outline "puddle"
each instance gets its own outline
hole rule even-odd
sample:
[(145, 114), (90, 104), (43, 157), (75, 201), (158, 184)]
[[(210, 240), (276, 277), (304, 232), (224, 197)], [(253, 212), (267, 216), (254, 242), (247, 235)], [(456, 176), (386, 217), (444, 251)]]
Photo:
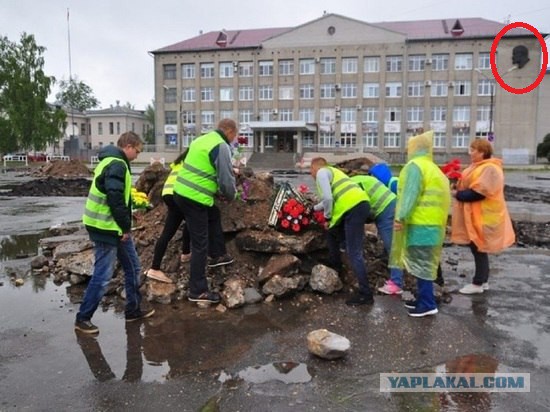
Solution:
[(249, 383), (259, 384), (274, 381), (279, 381), (287, 384), (296, 383), (306, 383), (311, 381), (312, 377), (309, 373), (306, 364), (294, 362), (275, 362), (264, 365), (249, 367), (237, 373), (238, 374), (234, 377), (222, 371), (218, 379), (222, 383), (235, 378), (241, 379)]
[(44, 235), (43, 231), (39, 233), (18, 235), (10, 235), (0, 236), (0, 261), (5, 261), (15, 259), (19, 259), (37, 255), (39, 250), (38, 242)]

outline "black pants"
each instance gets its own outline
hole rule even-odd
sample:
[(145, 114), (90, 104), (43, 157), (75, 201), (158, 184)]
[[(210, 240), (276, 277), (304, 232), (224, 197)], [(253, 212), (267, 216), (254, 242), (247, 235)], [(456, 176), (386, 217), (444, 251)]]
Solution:
[(472, 242), (469, 246), (474, 258), (475, 266), (475, 272), (474, 277), (472, 283), (476, 285), (480, 286), (488, 281), (489, 273), (489, 261), (488, 254), (484, 252), (480, 252), (475, 244)]
[(193, 294), (199, 294), (208, 291), (208, 287), (205, 272), (206, 262), (208, 253), (213, 258), (219, 257), (225, 255), (226, 251), (223, 230), (221, 224), (221, 217), (219, 208), (214, 205), (209, 207), (174, 193), (174, 200), (180, 210), (186, 218), (186, 224), (189, 231), (191, 246), (190, 277), (189, 284), (189, 291)]
[[(176, 233), (181, 224), (185, 218), (185, 216), (175, 203), (172, 195), (167, 195), (162, 197), (168, 209), (163, 230), (155, 245), (154, 253), (151, 268), (156, 270), (160, 270), (162, 260), (166, 251), (169, 242)], [(186, 224), (183, 228), (182, 247), (182, 253), (188, 254), (190, 250), (190, 246), (189, 233)]]

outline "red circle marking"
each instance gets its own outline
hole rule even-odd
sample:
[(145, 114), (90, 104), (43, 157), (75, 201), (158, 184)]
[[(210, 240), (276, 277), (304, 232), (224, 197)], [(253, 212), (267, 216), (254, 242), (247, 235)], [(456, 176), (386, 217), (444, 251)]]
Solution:
[[(490, 63), (493, 74), (498, 83), (507, 91), (514, 94), (522, 94), (527, 93), (535, 89), (540, 84), (544, 77), (548, 64), (548, 51), (546, 45), (546, 43), (541, 35), (535, 27), (523, 22), (515, 22), (507, 25), (498, 33), (493, 42), (490, 54)], [(541, 70), (538, 76), (532, 84), (523, 88), (515, 88), (506, 84), (499, 74), (496, 65), (496, 52), (498, 44), (502, 37), (510, 30), (519, 27), (524, 28), (532, 32), (536, 37), (541, 45), (543, 57), (543, 63), (541, 67)]]

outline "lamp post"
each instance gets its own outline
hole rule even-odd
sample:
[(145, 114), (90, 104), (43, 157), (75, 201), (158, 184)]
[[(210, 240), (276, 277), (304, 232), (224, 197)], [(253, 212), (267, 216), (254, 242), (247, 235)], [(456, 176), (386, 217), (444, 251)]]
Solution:
[[(491, 78), (484, 74), (480, 68), (475, 68), (475, 71), (490, 82), (490, 103), (489, 124), (488, 139), (491, 143), (494, 139), (493, 128), (494, 106), (494, 101), (496, 89), (495, 88), (495, 79)], [(503, 77), (513, 71), (519, 68), (517, 65), (514, 65), (505, 72), (501, 77)]]

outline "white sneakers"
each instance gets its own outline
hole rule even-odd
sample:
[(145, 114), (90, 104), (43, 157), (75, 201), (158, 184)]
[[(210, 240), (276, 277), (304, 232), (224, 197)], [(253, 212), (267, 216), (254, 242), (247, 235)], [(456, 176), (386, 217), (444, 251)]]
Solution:
[(469, 284), (465, 286), (459, 290), (459, 293), (466, 294), (480, 294), (487, 290), (489, 290), (489, 286), (488, 282), (486, 282), (481, 285)]

